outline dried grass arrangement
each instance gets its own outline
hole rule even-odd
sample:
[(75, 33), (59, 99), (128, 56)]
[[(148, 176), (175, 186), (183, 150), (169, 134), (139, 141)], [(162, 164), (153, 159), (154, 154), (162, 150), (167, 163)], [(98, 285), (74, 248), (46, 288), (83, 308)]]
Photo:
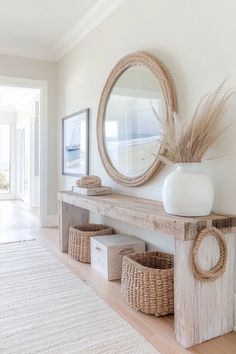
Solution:
[(173, 112), (173, 119), (160, 119), (154, 109), (153, 110), (157, 118), (160, 122), (163, 130), (163, 136), (162, 147), (159, 158), (166, 163), (194, 163), (201, 162), (203, 157), (206, 152), (229, 125), (225, 126), (221, 130), (220, 123), (228, 102), (233, 93), (232, 91), (223, 89), (224, 82), (212, 93), (208, 93), (202, 97), (193, 115), (192, 119), (187, 119), (181, 120), (175, 112)]

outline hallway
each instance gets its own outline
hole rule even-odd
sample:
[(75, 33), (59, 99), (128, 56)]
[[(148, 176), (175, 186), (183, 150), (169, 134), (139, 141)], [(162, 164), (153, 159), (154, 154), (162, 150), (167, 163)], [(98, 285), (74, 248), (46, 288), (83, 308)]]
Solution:
[(236, 344), (236, 337), (234, 332), (229, 333), (201, 344), (190, 349), (186, 350), (181, 347), (174, 341), (173, 330), (174, 327), (173, 316), (153, 317), (138, 311), (132, 310), (126, 302), (124, 302), (120, 292), (120, 281), (114, 281), (108, 282), (88, 264), (78, 262), (65, 253), (60, 252), (58, 238), (58, 228), (40, 228), (38, 225), (38, 209), (30, 208), (25, 202), (13, 200), (15, 201), (0, 201), (0, 243), (11, 242), (36, 239), (60, 262), (65, 265), (68, 269), (94, 289), (100, 297), (133, 326), (142, 335), (164, 354), (166, 353), (177, 354), (203, 354), (207, 353), (222, 354), (233, 354)]
[(32, 208), (22, 201), (18, 200), (9, 200), (3, 201), (3, 199), (0, 203), (0, 243), (10, 242), (22, 240), (30, 240), (34, 238), (39, 235), (39, 225), (38, 208)]

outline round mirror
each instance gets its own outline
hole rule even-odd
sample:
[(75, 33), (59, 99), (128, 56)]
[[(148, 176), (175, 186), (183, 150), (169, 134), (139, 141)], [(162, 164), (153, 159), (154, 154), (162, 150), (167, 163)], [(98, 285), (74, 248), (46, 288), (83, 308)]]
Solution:
[(111, 177), (117, 182), (123, 185), (132, 186), (140, 185), (146, 182), (156, 173), (161, 169), (162, 163), (158, 158), (158, 154), (161, 148), (161, 133), (160, 120), (172, 111), (176, 109), (174, 90), (166, 71), (157, 59), (146, 53), (136, 53), (123, 58), (112, 71), (104, 88), (99, 107), (98, 124), (98, 143), (100, 152), (105, 168)]

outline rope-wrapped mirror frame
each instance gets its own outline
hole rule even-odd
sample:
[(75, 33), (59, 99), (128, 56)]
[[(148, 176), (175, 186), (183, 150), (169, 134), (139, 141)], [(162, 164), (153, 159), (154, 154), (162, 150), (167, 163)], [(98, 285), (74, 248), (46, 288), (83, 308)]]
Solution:
[(163, 64), (155, 57), (145, 52), (139, 52), (125, 56), (120, 60), (111, 72), (105, 84), (101, 97), (98, 111), (97, 128), (97, 134), (98, 148), (105, 170), (111, 177), (114, 180), (119, 184), (132, 187), (141, 185), (148, 182), (156, 174), (163, 168), (164, 164), (159, 160), (158, 155), (147, 171), (138, 176), (132, 177), (128, 177), (120, 173), (113, 165), (107, 153), (104, 138), (104, 123), (107, 103), (112, 89), (116, 82), (125, 70), (136, 65), (143, 65), (153, 72), (160, 84), (164, 96), (167, 118), (172, 119), (172, 112), (177, 110), (176, 95), (174, 86), (170, 76)]
[[(199, 232), (193, 246), (192, 255), (192, 266), (193, 272), (196, 278), (201, 281), (213, 281), (218, 278), (224, 273), (226, 266), (228, 253), (227, 244), (223, 233), (218, 229), (214, 227), (210, 227), (204, 229)], [(201, 243), (204, 238), (210, 236), (210, 235), (214, 236), (217, 240), (219, 244), (220, 256), (218, 262), (214, 265), (212, 269), (208, 271), (204, 270), (199, 263), (198, 254)]]

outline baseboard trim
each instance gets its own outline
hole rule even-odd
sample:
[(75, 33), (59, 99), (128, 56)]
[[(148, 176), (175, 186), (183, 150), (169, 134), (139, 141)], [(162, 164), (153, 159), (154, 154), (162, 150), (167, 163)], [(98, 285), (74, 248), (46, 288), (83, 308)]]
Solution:
[(236, 294), (234, 294), (234, 327), (233, 329), (236, 333)]
[(46, 219), (44, 223), (43, 227), (57, 227), (59, 223), (58, 220), (58, 215), (56, 214), (54, 215), (47, 215)]

